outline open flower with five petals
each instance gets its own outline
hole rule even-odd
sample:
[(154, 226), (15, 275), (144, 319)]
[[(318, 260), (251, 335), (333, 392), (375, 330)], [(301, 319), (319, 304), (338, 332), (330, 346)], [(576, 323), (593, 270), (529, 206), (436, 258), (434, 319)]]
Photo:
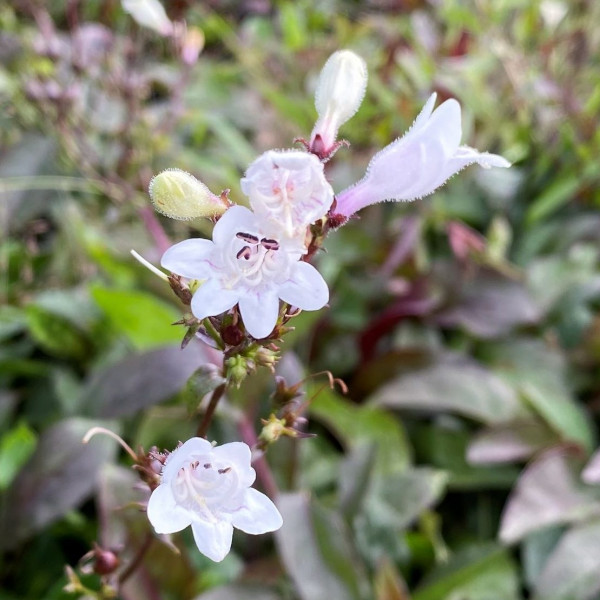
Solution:
[(297, 237), (303, 242), (307, 227), (325, 215), (333, 202), (333, 191), (325, 177), (322, 162), (314, 155), (306, 152), (294, 150), (286, 151), (275, 151), (271, 150), (264, 153), (251, 164), (241, 182), (242, 191), (248, 196), (252, 208), (258, 216), (269, 221), (288, 237)]
[(243, 442), (234, 442), (214, 447), (205, 439), (196, 437), (189, 440), (169, 455), (162, 470), (161, 483), (153, 492), (148, 503), (147, 515), (157, 534), (168, 534), (180, 531), (191, 525), (195, 542), (200, 552), (216, 562), (223, 560), (230, 550), (234, 527), (250, 534), (260, 534), (277, 530), (282, 526), (282, 517), (273, 502), (265, 495), (250, 487), (255, 479), (255, 472), (250, 463), (251, 455), (250, 448)]
[(238, 303), (241, 316), (247, 331), (256, 339), (266, 338), (275, 327), (279, 313), (279, 299), (303, 310), (318, 310), (328, 302), (329, 294), (325, 281), (313, 266), (300, 260), (305, 251), (304, 245), (296, 239), (281, 235), (270, 221), (258, 218), (250, 209), (240, 206), (235, 206), (228, 209), (214, 227), (212, 241), (204, 239), (189, 239), (175, 245), (166, 251), (161, 260), (162, 267), (184, 277), (204, 281), (193, 295), (190, 308), (197, 319), (223, 314)]

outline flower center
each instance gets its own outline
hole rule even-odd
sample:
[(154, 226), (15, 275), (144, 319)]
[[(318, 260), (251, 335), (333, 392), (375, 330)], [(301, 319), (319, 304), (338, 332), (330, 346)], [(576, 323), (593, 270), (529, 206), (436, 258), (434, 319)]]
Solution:
[(264, 280), (271, 280), (279, 274), (286, 271), (287, 262), (284, 251), (280, 251), (280, 243), (275, 239), (244, 232), (236, 232), (231, 249), (236, 259), (229, 261), (235, 273), (227, 283), (232, 287), (243, 279), (247, 285), (255, 287)]
[(196, 513), (202, 518), (210, 522), (219, 521), (215, 513), (217, 509), (222, 508), (225, 501), (232, 497), (238, 486), (237, 472), (229, 466), (216, 465), (209, 462), (205, 462), (201, 459), (189, 462), (182, 466), (172, 483), (172, 491), (177, 504)]

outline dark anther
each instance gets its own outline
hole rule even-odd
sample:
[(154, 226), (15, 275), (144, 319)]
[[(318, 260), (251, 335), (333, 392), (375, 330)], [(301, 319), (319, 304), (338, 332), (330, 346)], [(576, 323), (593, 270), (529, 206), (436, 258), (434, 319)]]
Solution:
[(258, 237), (251, 234), (242, 232), (238, 232), (236, 235), (237, 238), (243, 240), (248, 243), (253, 244), (257, 244), (259, 243), (259, 239)]
[(260, 242), (262, 246), (268, 250), (278, 250), (279, 248), (279, 244), (276, 240), (267, 238), (262, 238)]
[(206, 463), (203, 465), (205, 469), (209, 469), (211, 468), (211, 464), (210, 463)]
[(228, 468), (218, 469), (218, 473), (220, 474), (224, 474), (228, 473), (231, 469), (231, 467), (226, 467)]
[(248, 261), (252, 254), (251, 250), (249, 246), (244, 246), (236, 255), (237, 260), (238, 259), (243, 258)]

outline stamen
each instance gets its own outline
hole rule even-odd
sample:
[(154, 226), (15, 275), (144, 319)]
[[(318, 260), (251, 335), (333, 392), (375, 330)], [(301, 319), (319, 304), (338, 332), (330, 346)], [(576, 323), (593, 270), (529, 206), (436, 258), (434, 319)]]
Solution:
[(225, 474), (231, 471), (231, 467), (226, 467), (228, 468), (218, 469), (218, 473), (221, 474)]
[(211, 468), (211, 464), (210, 463), (206, 463), (203, 465), (205, 469), (209, 469)]
[(267, 238), (261, 238), (260, 242), (263, 247), (268, 250), (279, 250), (279, 244), (276, 240)]
[(254, 245), (259, 243), (259, 239), (258, 237), (251, 234), (242, 232), (238, 232), (236, 235), (237, 238), (240, 239), (244, 240), (246, 242)]
[(252, 255), (252, 252), (249, 246), (244, 246), (236, 255), (236, 259), (244, 258), (245, 260), (249, 260)]

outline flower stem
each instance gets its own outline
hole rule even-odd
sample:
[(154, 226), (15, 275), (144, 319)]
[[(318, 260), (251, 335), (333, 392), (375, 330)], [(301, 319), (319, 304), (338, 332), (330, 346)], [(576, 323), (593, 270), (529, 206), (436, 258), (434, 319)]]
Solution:
[(220, 335), (208, 317), (201, 321), (207, 332), (210, 336), (215, 342), (220, 350), (224, 350), (225, 346)]
[(130, 578), (142, 563), (143, 559), (153, 542), (155, 536), (150, 532), (148, 532), (138, 551), (127, 568), (123, 572), (119, 577), (119, 584), (121, 585)]
[[(269, 465), (263, 453), (261, 453), (255, 458), (253, 458), (253, 465), (260, 480), (268, 496), (274, 499), (279, 493), (279, 489)], [(238, 427), (243, 441), (253, 449), (256, 448), (258, 441), (252, 422), (246, 415), (240, 422)]]
[(226, 384), (222, 384), (213, 390), (209, 404), (202, 420), (197, 429), (197, 437), (206, 437), (206, 434), (214, 413), (218, 404), (226, 389)]

